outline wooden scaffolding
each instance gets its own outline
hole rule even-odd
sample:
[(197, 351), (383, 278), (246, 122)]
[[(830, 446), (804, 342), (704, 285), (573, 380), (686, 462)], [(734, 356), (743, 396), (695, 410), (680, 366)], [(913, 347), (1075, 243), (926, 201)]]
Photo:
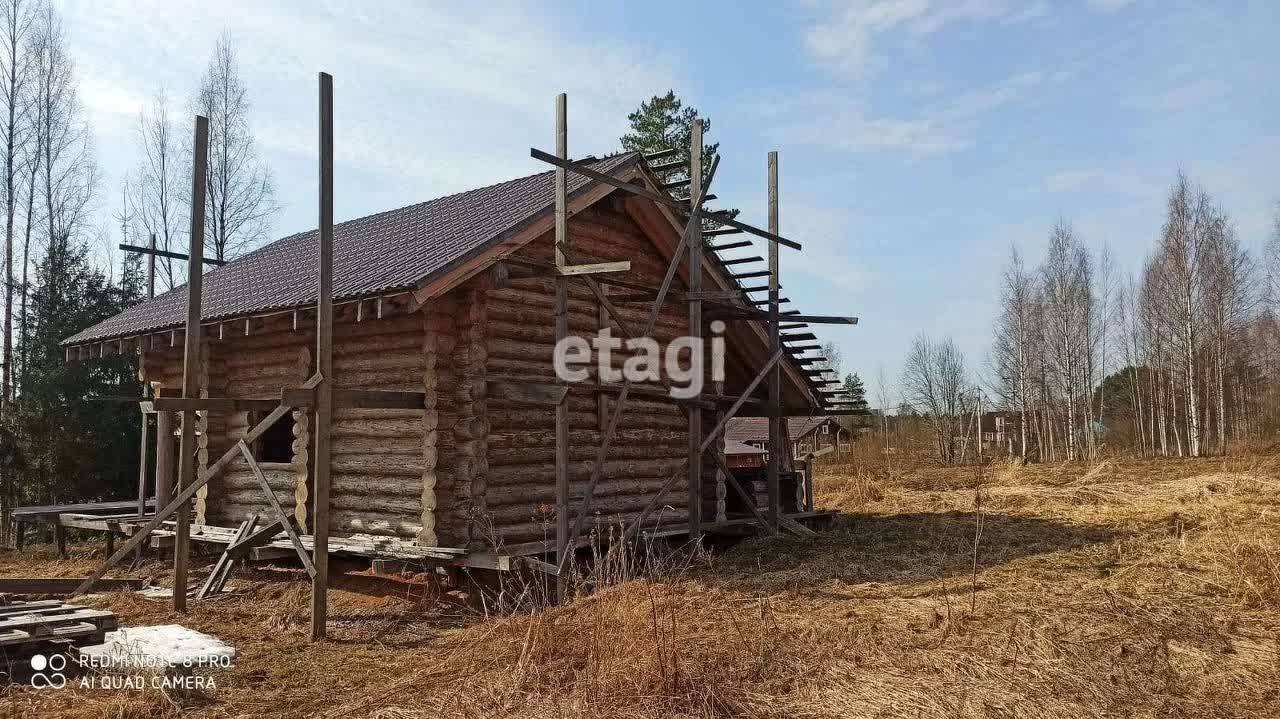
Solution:
[[(703, 461), (708, 452), (728, 487), (740, 496), (756, 524), (771, 532), (813, 533), (780, 509), (781, 450), (769, 452), (766, 507), (763, 511), (730, 470), (718, 448), (728, 424), (744, 407), (769, 418), (771, 447), (784, 446), (786, 416), (856, 413), (840, 400), (841, 389), (822, 386), (820, 370), (802, 369), (816, 399), (800, 407), (785, 404), (782, 395), (782, 366), (788, 360), (802, 367), (823, 361), (805, 353), (816, 348), (814, 334), (802, 331), (812, 324), (857, 324), (854, 317), (809, 315), (780, 310), (780, 247), (801, 250), (801, 245), (780, 235), (776, 151), (767, 156), (768, 229), (761, 229), (705, 207), (720, 160), (714, 157), (704, 177), (702, 121), (694, 122), (688, 162), (670, 159), (681, 154), (670, 148), (644, 155), (640, 160), (647, 187), (592, 170), (587, 160), (571, 160), (568, 153), (567, 100), (563, 93), (556, 98), (555, 154), (531, 148), (531, 156), (554, 166), (554, 262), (550, 266), (510, 256), (499, 261), (495, 276), (515, 269), (555, 278), (554, 333), (557, 342), (568, 336), (568, 286), (581, 282), (599, 303), (601, 322), (611, 319), (625, 339), (652, 336), (661, 308), (669, 301), (686, 303), (690, 334), (702, 340), (709, 321), (759, 323), (767, 332), (768, 358), (739, 395), (727, 396), (722, 385), (688, 400), (673, 400), (665, 377), (660, 388), (621, 383), (548, 383), (545, 379), (486, 376), (486, 381), (555, 407), (555, 562), (533, 564), (556, 578), (564, 591), (570, 558), (583, 543), (595, 495), (630, 396), (672, 400), (688, 414), (688, 454), (623, 533), (624, 540), (637, 536), (645, 519), (681, 476), (688, 479), (689, 517), (686, 531), (696, 547), (707, 528), (744, 522), (708, 522), (702, 517)], [(137, 521), (128, 538), (76, 591), (89, 591), (107, 571), (157, 533), (173, 537), (175, 581), (174, 608), (184, 611), (191, 537), (190, 508), (193, 497), (233, 461), (242, 458), (261, 484), (273, 514), (260, 526), (198, 530), (227, 545), (227, 561), (267, 546), (296, 554), (312, 580), (312, 638), (325, 637), (329, 555), (334, 551), (412, 556), (450, 564), (465, 563), (465, 551), (423, 546), (420, 551), (340, 541), (334, 548), (329, 537), (330, 426), (334, 407), (380, 409), (424, 407), (425, 392), (335, 389), (333, 381), (333, 92), (331, 75), (319, 73), (318, 174), (319, 180), (315, 373), (298, 387), (283, 389), (279, 400), (199, 397), (194, 380), (200, 353), (203, 246), (204, 171), (208, 149), (207, 119), (197, 116), (195, 125), (190, 246), (187, 254), (162, 253), (189, 262), (181, 397), (158, 396), (143, 402), (144, 439), (148, 411), (155, 412), (157, 444), (172, 440), (169, 413), (182, 412), (177, 481), (171, 495), (158, 481), (154, 513), (147, 513), (145, 476), (141, 478)], [(660, 285), (652, 286), (616, 276), (630, 269), (630, 262), (579, 263), (569, 240), (568, 174), (572, 173), (651, 201), (683, 218), (683, 230)], [(278, 421), (295, 410), (313, 413), (313, 534), (298, 535), (248, 448)], [(566, 394), (575, 389), (597, 393), (604, 436), (596, 449), (584, 495), (571, 502), (568, 466), (571, 448)], [(266, 412), (242, 438), (202, 472), (195, 467), (195, 413), (233, 409)], [(751, 234), (768, 242), (767, 270), (736, 272), (737, 265), (763, 258), (722, 259), (718, 252), (748, 246), (750, 242), (707, 242), (737, 232)], [(704, 264), (717, 263), (736, 286), (733, 290), (703, 290)], [(616, 307), (625, 301), (650, 304), (646, 322), (635, 327)], [(672, 285), (682, 263), (688, 266), (685, 290)], [(746, 286), (740, 280), (767, 277), (767, 285)], [(501, 558), (469, 565), (504, 568)], [(688, 198), (677, 198), (669, 190), (688, 186)], [(703, 411), (711, 412), (715, 423), (707, 431)], [(664, 181), (671, 173), (687, 173), (687, 179)], [(155, 258), (159, 250), (129, 246)], [(767, 300), (751, 300), (752, 292), (767, 292)], [(765, 400), (752, 396), (763, 384)]]

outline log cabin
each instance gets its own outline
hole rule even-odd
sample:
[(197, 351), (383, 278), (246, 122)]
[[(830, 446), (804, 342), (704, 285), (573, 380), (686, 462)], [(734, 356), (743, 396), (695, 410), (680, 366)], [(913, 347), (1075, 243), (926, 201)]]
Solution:
[[(528, 396), (528, 383), (556, 383), (553, 367), (553, 172), (544, 172), (337, 224), (334, 229), (334, 388), (421, 392), (421, 405), (394, 409), (336, 408), (332, 427), (329, 529), (333, 537), (374, 536), (426, 547), (506, 548), (512, 553), (546, 552), (555, 514), (555, 408)], [(197, 413), (198, 471), (238, 442), (260, 417), (250, 400), (276, 400), (315, 372), (316, 232), (285, 236), (203, 275), (202, 338), (197, 366), (199, 396), (247, 400), (243, 405)], [(636, 299), (636, 286), (660, 285), (687, 218), (664, 205), (573, 173), (569, 179), (568, 234), (575, 263), (630, 261), (629, 272), (598, 277), (612, 291), (618, 313), (641, 327), (651, 305)], [(688, 456), (689, 432), (684, 409), (656, 385), (633, 392), (593, 498), (595, 525), (631, 522), (665, 489), (648, 521), (677, 527), (688, 518), (687, 479), (665, 482)], [(136, 356), (141, 380), (155, 397), (174, 396), (182, 384), (185, 290), (178, 286), (64, 340), (69, 360), (83, 360), (118, 353)], [(298, 408), (253, 443), (252, 452), (277, 499), (305, 533), (311, 531), (309, 412)], [(570, 509), (580, 503), (618, 386), (600, 381), (593, 366), (590, 379), (568, 390)], [(728, 321), (724, 382), (702, 395), (704, 433), (769, 360), (768, 335), (762, 322)], [(225, 527), (271, 509), (245, 461), (239, 459), (195, 495), (194, 523)], [(178, 412), (156, 412), (153, 494), (161, 505), (171, 496)], [(616, 323), (584, 284), (569, 283), (569, 332), (587, 338)], [(782, 401), (787, 412), (804, 413), (822, 404), (821, 389), (790, 354), (782, 363)], [(744, 514), (728, 493), (715, 456), (705, 456), (702, 517), (724, 522)], [(620, 153), (591, 161), (593, 170), (661, 192), (662, 185), (639, 153)], [(703, 259), (703, 288), (751, 299), (714, 251)], [(690, 330), (684, 302), (668, 302), (657, 316), (654, 337), (663, 345)], [(783, 491), (783, 513), (803, 512), (804, 492)], [(759, 385), (740, 412), (750, 415), (765, 395)], [(684, 259), (673, 288), (681, 289), (689, 270)]]

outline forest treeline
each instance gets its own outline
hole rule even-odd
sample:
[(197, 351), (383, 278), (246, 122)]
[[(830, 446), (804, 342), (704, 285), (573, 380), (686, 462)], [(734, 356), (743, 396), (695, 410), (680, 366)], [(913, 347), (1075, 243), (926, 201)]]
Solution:
[[(1014, 247), (1004, 268), (989, 363), (985, 379), (974, 375), (953, 340), (919, 336), (913, 344), (903, 365), (903, 413), (919, 415), (933, 430), (936, 454), (945, 462), (955, 461), (957, 441), (976, 432), (980, 397), (1002, 419), (1003, 439), (998, 450), (1032, 460), (1055, 461), (1096, 457), (1104, 449), (1164, 456), (1201, 456), (1226, 453), (1233, 444), (1270, 437), (1280, 426), (1280, 321), (1275, 304), (1280, 300), (1280, 206), (1268, 244), (1257, 254), (1242, 246), (1233, 218), (1208, 191), (1180, 172), (1169, 189), (1164, 220), (1152, 249), (1138, 270), (1122, 274), (1108, 249), (1091, 250), (1070, 222), (1060, 219), (1051, 229), (1040, 262), (1032, 264)], [(994, 433), (994, 416), (982, 424), (988, 443)]]
[(134, 141), (139, 163), (120, 180), (119, 204), (111, 224), (100, 224), (106, 192), (96, 160), (93, 131), (80, 99), (76, 69), (62, 16), (53, 4), (37, 0), (0, 0), (0, 197), (4, 227), (4, 313), (0, 341), (0, 539), (9, 536), (8, 510), (16, 505), (126, 497), (136, 494), (141, 417), (136, 403), (85, 400), (91, 397), (142, 397), (135, 363), (119, 356), (91, 362), (68, 362), (60, 341), (146, 298), (186, 282), (183, 263), (159, 259), (151, 283), (141, 255), (117, 251), (120, 242), (185, 252), (189, 235), (190, 123), (174, 119), (202, 114), (210, 118), (210, 161), (207, 175), (206, 256), (225, 260), (265, 239), (276, 205), (270, 172), (258, 159), (248, 121), (249, 103), (230, 38), (221, 38), (202, 77), (196, 78), (184, 108), (178, 109), (161, 87), (138, 115)]

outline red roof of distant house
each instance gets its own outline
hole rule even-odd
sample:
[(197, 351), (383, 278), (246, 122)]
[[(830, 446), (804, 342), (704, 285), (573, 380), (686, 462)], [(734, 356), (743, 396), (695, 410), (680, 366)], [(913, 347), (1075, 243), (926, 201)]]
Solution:
[[(768, 419), (761, 417), (752, 417), (738, 418), (731, 419), (725, 433), (726, 439), (741, 442), (761, 441), (767, 442), (769, 437), (768, 430)], [(807, 435), (831, 417), (825, 416), (813, 416), (811, 417), (793, 417), (787, 418), (787, 424), (789, 439), (795, 441)]]

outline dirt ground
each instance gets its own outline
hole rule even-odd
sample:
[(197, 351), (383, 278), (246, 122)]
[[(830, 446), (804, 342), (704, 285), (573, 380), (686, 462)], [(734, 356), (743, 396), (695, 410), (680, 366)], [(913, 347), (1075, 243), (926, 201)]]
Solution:
[[(308, 645), (309, 586), (296, 569), (262, 566), (235, 572), (232, 593), (195, 605), (186, 617), (172, 614), (165, 603), (123, 593), (90, 597), (83, 603), (112, 608), (126, 625), (178, 623), (224, 638), (240, 652), (233, 668), (215, 674), (216, 689), (178, 695), (157, 690), (35, 690), (14, 684), (0, 695), (0, 717), (310, 716), (403, 718), (468, 716), (605, 717), (1227, 717), (1280, 716), (1280, 458), (1252, 457), (1196, 460), (1112, 460), (1091, 464), (908, 469), (848, 465), (827, 467), (815, 482), (819, 505), (842, 511), (832, 528), (816, 539), (754, 538), (716, 555), (611, 586), (560, 607), (486, 616), (482, 606), (429, 583), (342, 574), (331, 594), (331, 642)], [(100, 560), (101, 546), (76, 545), (72, 560), (56, 561), (47, 548), (0, 554), (0, 575), (83, 575)], [(153, 561), (134, 572), (164, 582), (167, 565)]]

